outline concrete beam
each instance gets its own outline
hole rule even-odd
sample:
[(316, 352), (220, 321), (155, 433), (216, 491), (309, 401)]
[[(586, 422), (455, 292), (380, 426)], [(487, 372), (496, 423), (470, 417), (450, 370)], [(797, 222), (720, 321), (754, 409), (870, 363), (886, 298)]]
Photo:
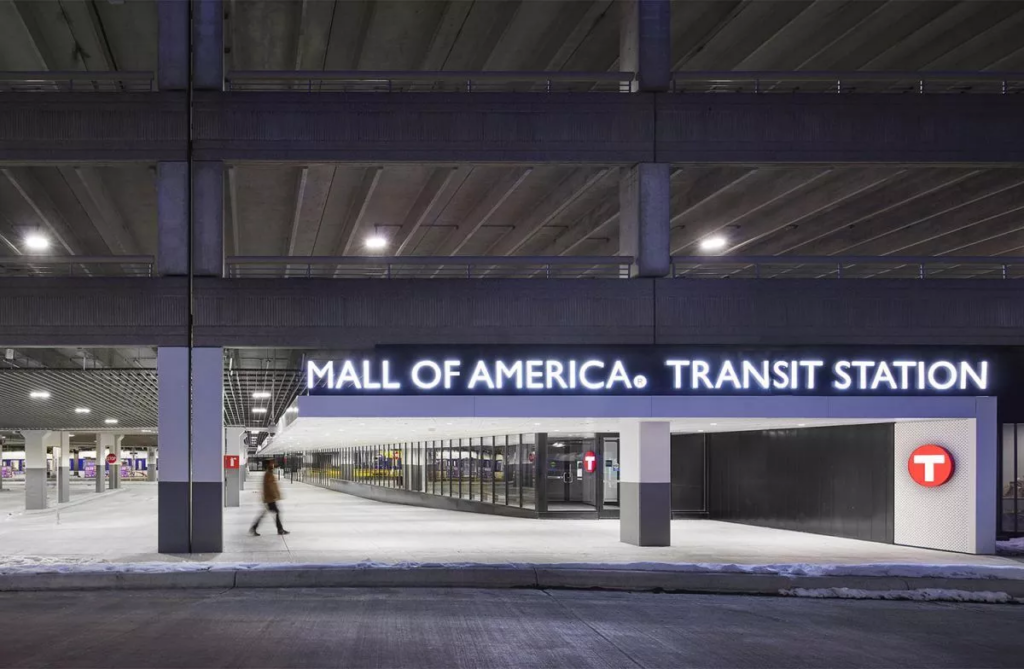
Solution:
[(71, 162), (186, 160), (188, 120), (186, 101), (184, 93), (84, 93), (5, 93), (0, 99), (0, 162)]
[(365, 170), (363, 177), (349, 204), (346, 214), (338, 233), (334, 255), (348, 255), (353, 248), (355, 233), (362, 225), (367, 209), (383, 173), (383, 167), (370, 167)]
[(54, 347), (126, 346), (187, 345), (188, 304), (187, 281), (183, 279), (111, 278), (93, 278), (86, 280), (71, 278), (0, 278), (0, 344), (15, 347), (47, 346)]
[[(460, 168), (446, 166), (435, 169), (425, 183), (398, 230), (391, 241), (391, 247), (395, 256), (410, 250), (410, 244), (417, 232), (427, 220), (435, 220), (451, 200), (454, 195), (472, 172), (472, 167)], [(449, 3), (453, 4), (469, 4), (467, 3)]]
[[(262, 160), (400, 162), (405, 161), (519, 163), (559, 162), (632, 164), (642, 162), (695, 163), (884, 163), (907, 164), (968, 163), (1024, 163), (1024, 140), (1017, 125), (1024, 114), (1024, 97), (1011, 95), (855, 95), (652, 94), (576, 93), (373, 94), (265, 92), (198, 92), (194, 98), (195, 160)], [(185, 160), (188, 112), (181, 93), (32, 94), (9, 93), (0, 98), (0, 162), (40, 161)]]
[(657, 161), (676, 163), (717, 162), (802, 163), (987, 163), (1024, 162), (1024, 138), (1015, 130), (1024, 111), (1024, 98), (1011, 95), (766, 95), (738, 94), (685, 94), (657, 96)]
[(507, 256), (520, 252), (537, 232), (559, 218), (569, 207), (612, 172), (612, 168), (594, 169), (579, 168), (573, 171), (546, 196), (533, 210), (528, 216), (516, 223), (513, 229), (496, 241), (486, 254)]
[(435, 255), (445, 256), (458, 254), (481, 227), (486, 224), (502, 205), (523, 183), (533, 173), (533, 168), (510, 168), (494, 187), (489, 190), (473, 209), (450, 233), (434, 252)]
[[(337, 349), (371, 347), (378, 344), (442, 344), (456, 341), (466, 344), (601, 344), (870, 345), (1024, 345), (1024, 285), (1015, 281), (914, 280), (701, 280), (643, 279), (621, 280), (379, 280), (306, 280), (298, 281), (197, 279), (196, 288), (195, 341), (197, 346), (254, 347), (291, 347)], [(245, 310), (223, 309), (225, 304), (246, 303)]]

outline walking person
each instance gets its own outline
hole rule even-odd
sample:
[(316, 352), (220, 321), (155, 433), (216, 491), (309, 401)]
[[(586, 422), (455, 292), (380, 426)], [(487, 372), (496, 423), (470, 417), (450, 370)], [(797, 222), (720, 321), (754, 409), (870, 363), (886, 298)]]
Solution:
[(268, 511), (274, 513), (276, 524), (278, 535), (286, 535), (290, 533), (283, 528), (278, 503), (281, 499), (281, 495), (275, 475), (275, 465), (273, 461), (267, 461), (267, 469), (263, 477), (262, 498), (265, 507), (249, 529), (252, 536), (260, 536), (257, 530), (261, 521)]

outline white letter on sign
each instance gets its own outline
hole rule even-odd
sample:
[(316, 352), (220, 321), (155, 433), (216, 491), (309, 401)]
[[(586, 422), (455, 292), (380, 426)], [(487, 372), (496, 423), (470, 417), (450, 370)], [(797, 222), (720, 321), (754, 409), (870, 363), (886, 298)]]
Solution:
[(923, 454), (921, 455), (915, 455), (913, 459), (915, 464), (924, 464), (924, 478), (926, 482), (935, 482), (935, 466), (945, 462), (945, 456), (941, 454), (927, 455)]

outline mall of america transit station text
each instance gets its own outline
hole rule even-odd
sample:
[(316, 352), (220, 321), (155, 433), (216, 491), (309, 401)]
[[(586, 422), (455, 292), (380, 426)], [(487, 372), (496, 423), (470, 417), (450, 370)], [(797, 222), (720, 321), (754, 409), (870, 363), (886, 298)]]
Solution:
[(988, 361), (887, 359), (708, 359), (666, 358), (631, 368), (629, 360), (593, 358), (465, 359), (438, 357), (409, 360), (399, 363), (383, 358), (307, 361), (307, 388), (310, 392), (337, 393), (450, 393), (637, 392), (701, 393), (706, 392), (775, 392), (780, 393), (837, 392), (881, 393), (967, 391), (985, 394), (989, 389), (989, 365)]

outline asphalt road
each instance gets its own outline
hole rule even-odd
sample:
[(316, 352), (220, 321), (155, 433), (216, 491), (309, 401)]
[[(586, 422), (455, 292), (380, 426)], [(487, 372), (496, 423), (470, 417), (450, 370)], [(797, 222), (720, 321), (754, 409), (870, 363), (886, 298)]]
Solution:
[(289, 589), (275, 590), (10, 593), (0, 595), (0, 667), (436, 667), (441, 668), (530, 667), (1024, 667), (1024, 606), (794, 599), (784, 598), (557, 591)]

